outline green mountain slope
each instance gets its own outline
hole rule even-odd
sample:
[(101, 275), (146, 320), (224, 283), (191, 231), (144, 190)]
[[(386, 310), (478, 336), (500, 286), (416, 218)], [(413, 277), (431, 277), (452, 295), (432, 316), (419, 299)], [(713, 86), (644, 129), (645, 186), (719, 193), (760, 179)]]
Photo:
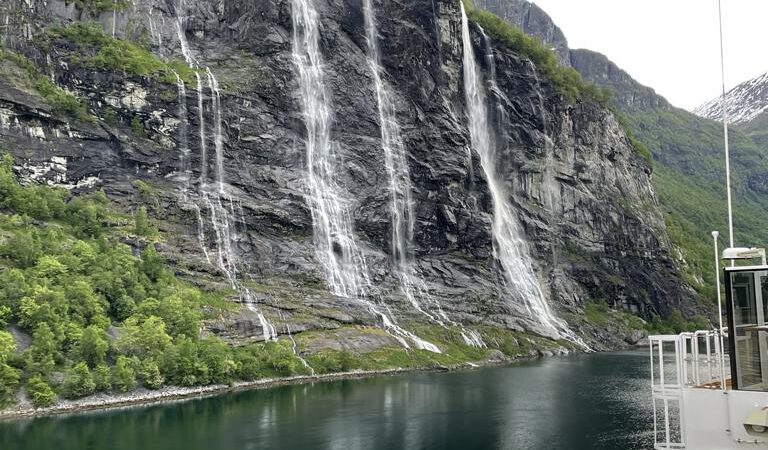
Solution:
[[(678, 255), (687, 281), (708, 299), (714, 299), (714, 263), (711, 230), (720, 230), (722, 245), (728, 244), (723, 133), (722, 124), (671, 106), (664, 99), (633, 80), (615, 66), (609, 71), (582, 71), (585, 77), (602, 86), (620, 90), (614, 95), (614, 104), (638, 139), (652, 152), (654, 163), (654, 185), (664, 212), (671, 239), (679, 250)], [(735, 246), (761, 246), (768, 243), (768, 194), (764, 181), (768, 172), (768, 164), (764, 149), (738, 128), (730, 131), (731, 163)], [(607, 73), (621, 74), (624, 83), (612, 82)], [(653, 94), (657, 97), (651, 101), (637, 102), (628, 101), (642, 97), (648, 100)]]

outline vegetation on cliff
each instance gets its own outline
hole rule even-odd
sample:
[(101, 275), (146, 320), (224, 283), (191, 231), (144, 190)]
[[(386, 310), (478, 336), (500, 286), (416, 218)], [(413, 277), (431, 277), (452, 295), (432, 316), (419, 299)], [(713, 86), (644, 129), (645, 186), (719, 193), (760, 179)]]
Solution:
[(545, 77), (550, 80), (560, 94), (573, 101), (580, 99), (589, 99), (611, 110), (624, 129), (630, 144), (636, 151), (650, 166), (653, 162), (651, 153), (641, 141), (636, 138), (632, 130), (627, 125), (627, 121), (615, 110), (610, 106), (613, 94), (610, 89), (600, 87), (584, 79), (574, 68), (561, 66), (553, 50), (543, 45), (538, 38), (525, 34), (522, 30), (506, 22), (495, 14), (473, 6), (471, 0), (462, 0), (467, 11), (468, 18), (479, 26), (494, 39), (516, 53), (530, 60)]
[[(84, 196), (70, 196), (66, 190), (39, 185), (22, 187), (12, 173), (12, 160), (7, 155), (0, 166), (0, 330), (8, 325), (19, 334), (32, 337), (29, 345), (18, 350), (16, 341), (8, 331), (0, 331), (0, 402), (8, 405), (20, 383), (24, 382), (35, 406), (46, 406), (55, 400), (55, 394), (72, 398), (90, 394), (98, 390), (128, 391), (139, 384), (156, 389), (166, 383), (187, 386), (229, 382), (258, 375), (290, 375), (299, 369), (299, 362), (283, 342), (232, 349), (218, 338), (200, 338), (203, 308), (214, 313), (224, 307), (219, 295), (202, 292), (180, 281), (167, 269), (152, 242), (144, 241), (134, 234), (147, 234), (146, 212), (140, 209), (136, 220), (116, 210), (102, 192)], [(138, 256), (133, 255), (143, 245)]]
[[(653, 182), (663, 208), (668, 232), (672, 241), (682, 252), (679, 258), (687, 281), (710, 301), (715, 301), (714, 263), (711, 230), (719, 230), (721, 234), (721, 245), (728, 245), (722, 124), (676, 109), (653, 109), (645, 111), (627, 111), (623, 113), (629, 126), (643, 143), (653, 150), (656, 161)], [(734, 201), (734, 227), (736, 244), (742, 246), (761, 246), (768, 242), (768, 233), (765, 226), (768, 197), (762, 195), (758, 181), (768, 169), (763, 150), (738, 130), (732, 130), (730, 142), (732, 150), (732, 178)]]
[(74, 44), (76, 48), (70, 59), (70, 63), (94, 69), (117, 71), (138, 76), (156, 78), (168, 84), (176, 84), (175, 74), (179, 75), (186, 83), (191, 84), (195, 83), (195, 71), (184, 63), (179, 61), (166, 62), (155, 55), (144, 46), (124, 40), (114, 38), (105, 34), (99, 24), (77, 22), (65, 27), (61, 26), (56, 26), (49, 28), (43, 40), (45, 46), (59, 44), (65, 47)]
[[(193, 386), (311, 373), (293, 350), (291, 339), (233, 347), (215, 337), (202, 337), (203, 321), (237, 305), (223, 300), (223, 293), (205, 293), (176, 278), (156, 250), (153, 240), (159, 238), (144, 208), (138, 207), (133, 216), (122, 212), (101, 192), (77, 197), (62, 189), (39, 185), (21, 186), (13, 173), (13, 161), (7, 154), (0, 165), (0, 408), (14, 402), (16, 392), (23, 384), (34, 406), (50, 406), (58, 397), (76, 398), (99, 392), (127, 392), (141, 385), (152, 390), (166, 385)], [(569, 348), (571, 344), (490, 327), (482, 330), (491, 348), (479, 349), (466, 346), (457, 330), (413, 324), (419, 333), (445, 350), (440, 354), (388, 345), (364, 354), (348, 351), (322, 350), (306, 357), (317, 374), (359, 369), (377, 370), (395, 367), (417, 368), (443, 366), (487, 358), (494, 349), (514, 358), (541, 349)], [(300, 348), (334, 331), (313, 331), (295, 336)], [(358, 332), (378, 335), (386, 332), (376, 328), (361, 327)]]

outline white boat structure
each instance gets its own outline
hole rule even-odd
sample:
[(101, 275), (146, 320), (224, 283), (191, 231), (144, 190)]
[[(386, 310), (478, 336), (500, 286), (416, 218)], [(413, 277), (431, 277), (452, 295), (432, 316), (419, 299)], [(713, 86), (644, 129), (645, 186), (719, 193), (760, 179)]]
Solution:
[[(722, 450), (731, 449), (757, 449), (768, 448), (768, 269), (762, 249), (750, 249), (749, 254), (762, 256), (762, 264), (753, 266), (733, 266), (724, 268), (727, 317), (727, 328), (669, 335), (650, 336), (651, 383), (654, 412), (654, 449)], [(728, 249), (724, 253), (725, 258), (736, 249)]]
[[(734, 243), (728, 136), (728, 118), (726, 100), (721, 1), (717, 0), (720, 19), (720, 48), (722, 84), (722, 102), (729, 236), (730, 246), (719, 255), (717, 243), (718, 231), (713, 231), (719, 315), (719, 328), (672, 335), (650, 336), (651, 377), (654, 429), (654, 449), (723, 450), (736, 449), (768, 449), (768, 266), (765, 248), (735, 248)], [(727, 327), (723, 323), (719, 263), (721, 258), (732, 263), (723, 269)], [(735, 260), (752, 260), (760, 258), (759, 265), (735, 265)]]

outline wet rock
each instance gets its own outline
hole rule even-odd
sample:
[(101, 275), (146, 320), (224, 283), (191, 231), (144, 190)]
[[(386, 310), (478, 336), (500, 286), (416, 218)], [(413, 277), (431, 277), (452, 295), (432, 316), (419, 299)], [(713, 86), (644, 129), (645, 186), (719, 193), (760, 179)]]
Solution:
[[(496, 42), (494, 51), (499, 91), (493, 95), (499, 168), (534, 259), (542, 290), (556, 312), (573, 317), (585, 301), (598, 298), (645, 315), (668, 313), (673, 307), (693, 311), (697, 305), (669, 254), (669, 243), (646, 163), (636, 154), (611, 112), (593, 102), (567, 100), (525, 60)], [(381, 325), (367, 307), (356, 299), (334, 299), (323, 285), (324, 275), (314, 252), (312, 218), (307, 201), (305, 129), (297, 96), (298, 82), (292, 65), (290, 4), (288, 0), (228, 1), (202, 0), (190, 3), (182, 33), (200, 67), (209, 67), (221, 84), (225, 188), (235, 213), (236, 245), (242, 278), (263, 284), (256, 301), (281, 334), (314, 329), (332, 330), (343, 325)], [(185, 182), (197, 190), (203, 167), (213, 168), (213, 160), (201, 161), (203, 143), (212, 152), (212, 138), (198, 139), (201, 126), (211, 130), (211, 91), (203, 85), (203, 123), (199, 120), (197, 85), (186, 84), (186, 97), (178, 98), (175, 85), (128, 73), (92, 70), (78, 64), (71, 48), (61, 46), (48, 53), (20, 29), (7, 32), (2, 43), (30, 57), (56, 83), (86, 100), (96, 121), (78, 121), (57, 113), (41, 96), (0, 81), (0, 147), (13, 153), (29, 181), (64, 183), (76, 192), (100, 188), (129, 210), (144, 202), (169, 239), (161, 249), (181, 276), (205, 289), (228, 288), (224, 274), (209, 264), (198, 239), (198, 209), (203, 221), (211, 215), (208, 206), (183, 195)], [(453, 321), (543, 332), (516, 293), (507, 291), (493, 255), (491, 198), (476, 153), (468, 156), (469, 140), (462, 92), (462, 51), (458, 2), (451, 0), (406, 0), (402, 2), (376, 1), (385, 81), (391, 85), (409, 161), (413, 190), (415, 264), (428, 289), (430, 306), (438, 304)], [(376, 96), (366, 62), (361, 1), (315, 0), (323, 23), (321, 44), (334, 123), (331, 138), (339, 150), (340, 184), (371, 273), (372, 301), (411, 321), (427, 321), (404, 298), (390, 263), (391, 242), (388, 182), (381, 149)], [(146, 36), (152, 52), (167, 60), (183, 58), (174, 25), (175, 9), (162, 0), (138, 0), (117, 14), (116, 37), (131, 39)], [(0, 16), (20, 17), (34, 34), (51, 25), (92, 18), (111, 28), (111, 14), (83, 18), (64, 0), (11, 0), (0, 5)], [(237, 344), (262, 339), (263, 331), (255, 313), (243, 310), (206, 323), (209, 331)], [(319, 344), (330, 348), (364, 350), (392, 344), (391, 336), (345, 332)], [(478, 55), (485, 51), (477, 29), (472, 31)], [(202, 239), (209, 245), (215, 241), (215, 233), (205, 228)], [(137, 179), (152, 187), (151, 198), (136, 186)], [(176, 116), (183, 101), (187, 117)], [(65, 168), (50, 165), (65, 159)]]

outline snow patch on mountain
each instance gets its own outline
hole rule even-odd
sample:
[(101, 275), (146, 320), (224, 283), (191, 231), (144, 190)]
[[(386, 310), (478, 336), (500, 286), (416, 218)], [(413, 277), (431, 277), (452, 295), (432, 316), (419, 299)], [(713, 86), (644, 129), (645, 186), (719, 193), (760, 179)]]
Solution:
[[(768, 109), (768, 73), (764, 74), (740, 84), (731, 90), (726, 95), (726, 107), (729, 123), (736, 124), (747, 124)], [(703, 104), (692, 111), (695, 115), (715, 120), (722, 120), (722, 97), (719, 96)]]

